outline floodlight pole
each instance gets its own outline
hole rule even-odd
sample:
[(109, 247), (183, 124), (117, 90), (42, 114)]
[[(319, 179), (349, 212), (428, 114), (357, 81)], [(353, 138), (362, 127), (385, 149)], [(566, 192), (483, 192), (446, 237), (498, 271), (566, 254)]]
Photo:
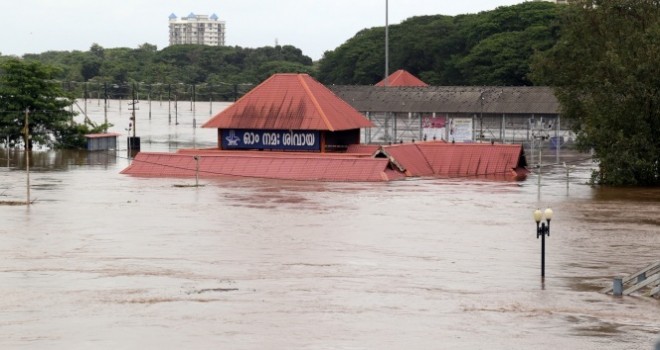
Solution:
[(29, 169), (30, 161), (30, 147), (29, 136), (30, 138), (29, 131), (29, 108), (26, 108), (25, 113), (25, 154), (26, 164), (27, 186), (27, 199), (26, 203), (28, 207), (30, 204), (30, 167)]
[(389, 74), (389, 19), (388, 0), (385, 1), (386, 6), (385, 17), (385, 82), (384, 86), (389, 86), (389, 80), (388, 82)]

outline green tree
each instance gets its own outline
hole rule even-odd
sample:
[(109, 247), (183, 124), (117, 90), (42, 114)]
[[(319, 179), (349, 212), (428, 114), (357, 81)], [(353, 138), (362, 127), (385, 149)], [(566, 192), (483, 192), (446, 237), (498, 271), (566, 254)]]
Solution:
[[(528, 75), (532, 56), (536, 51), (550, 49), (557, 39), (559, 27), (557, 19), (564, 6), (543, 2), (526, 2), (518, 5), (503, 7), (477, 14), (463, 15), (453, 17), (440, 15), (413, 17), (390, 27), (390, 72), (399, 69), (405, 69), (431, 85), (531, 85)], [(384, 27), (363, 30), (334, 50), (326, 52), (319, 63), (317, 78), (327, 84), (374, 84), (384, 78)]]
[[(12, 142), (22, 141), (27, 147), (32, 148), (33, 143), (46, 146), (65, 147), (73, 146), (66, 141), (64, 136), (70, 138), (72, 128), (76, 130), (78, 135), (91, 131), (90, 126), (86, 124), (82, 127), (73, 121), (74, 114), (68, 111), (66, 107), (72, 103), (71, 97), (61, 89), (60, 84), (52, 80), (55, 73), (54, 68), (35, 62), (26, 62), (15, 59), (0, 62), (0, 132)], [(29, 130), (30, 140), (25, 140), (25, 118), (26, 110), (29, 114)]]
[(660, 185), (660, 63), (660, 3), (656, 0), (581, 0), (573, 3), (564, 18), (561, 38), (552, 49), (538, 56), (534, 66), (534, 78), (537, 82), (554, 86), (558, 98), (562, 106), (562, 116), (572, 121), (578, 138), (578, 145), (584, 150), (593, 148), (600, 167), (594, 174), (593, 181), (605, 185), (636, 185), (655, 186)]

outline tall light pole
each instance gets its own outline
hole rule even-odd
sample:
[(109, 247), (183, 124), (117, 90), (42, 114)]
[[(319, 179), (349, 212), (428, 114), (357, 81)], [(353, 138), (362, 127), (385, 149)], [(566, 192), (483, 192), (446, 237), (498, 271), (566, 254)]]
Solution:
[(27, 198), (26, 205), (29, 206), (31, 202), (30, 197), (30, 145), (29, 122), (29, 108), (26, 108), (25, 113), (25, 153), (27, 182)]
[(171, 124), (171, 85), (173, 84), (169, 83), (168, 86), (168, 124)]
[[(543, 213), (540, 209), (535, 210), (533, 214), (534, 219), (536, 223), (537, 229), (537, 239), (541, 237), (542, 246), (541, 247), (541, 277), (544, 278), (545, 274), (545, 238), (546, 234), (549, 238), (550, 232), (550, 222), (553, 216), (553, 212), (551, 208), (547, 208)], [(545, 219), (546, 222), (541, 222)]]
[(389, 15), (388, 4), (388, 0), (385, 1), (386, 6), (385, 11), (385, 82), (384, 86), (389, 86), (389, 31), (389, 21), (388, 17)]

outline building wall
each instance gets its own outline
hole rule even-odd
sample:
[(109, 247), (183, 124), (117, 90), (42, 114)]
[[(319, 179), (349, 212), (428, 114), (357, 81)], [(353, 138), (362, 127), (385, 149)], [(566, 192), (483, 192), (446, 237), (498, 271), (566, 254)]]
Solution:
[(449, 142), (454, 141), (458, 137), (460, 142), (467, 142), (492, 141), (500, 143), (527, 143), (539, 137), (549, 138), (554, 137), (561, 137), (567, 142), (571, 142), (575, 138), (567, 122), (562, 123), (560, 115), (556, 114), (491, 114), (451, 113), (400, 113), (368, 112), (364, 115), (374, 123), (375, 127), (363, 129), (360, 142), (367, 143), (387, 144), (425, 140), (444, 140)]
[(186, 17), (178, 18), (172, 15), (169, 21), (169, 45), (186, 44), (193, 44), (215, 46), (225, 46), (225, 22), (218, 20), (216, 16), (200, 15), (194, 15), (192, 14)]

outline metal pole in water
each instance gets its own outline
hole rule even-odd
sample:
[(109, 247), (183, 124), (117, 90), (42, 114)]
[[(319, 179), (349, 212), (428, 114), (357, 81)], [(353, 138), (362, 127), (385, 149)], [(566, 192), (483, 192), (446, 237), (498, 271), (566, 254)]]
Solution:
[(137, 137), (136, 136), (136, 123), (137, 125), (136, 118), (136, 114), (135, 109), (136, 111), (137, 97), (135, 88), (135, 84), (133, 84), (132, 96), (133, 100), (131, 104), (132, 108), (132, 114), (131, 118), (133, 125), (133, 138)]
[(192, 84), (191, 110), (193, 115), (193, 128), (196, 128), (196, 118), (195, 114), (196, 112), (196, 89), (195, 84)]
[(210, 84), (209, 87), (209, 94), (210, 92), (209, 101), (209, 116), (213, 115), (212, 114), (213, 99), (213, 95), (212, 84)]
[(149, 111), (149, 120), (151, 120), (152, 114), (151, 106), (152, 100), (151, 96), (152, 92), (152, 85), (149, 85), (148, 97)]
[(30, 157), (29, 124), (29, 110), (30, 109), (26, 108), (25, 113), (25, 151), (26, 167), (26, 171), (27, 179), (26, 177), (27, 185), (27, 203), (26, 201), (27, 206), (30, 206), (30, 167), (29, 169), (30, 161)]
[(175, 125), (178, 125), (178, 95), (175, 91)]
[(198, 187), (199, 185), (199, 168), (200, 156), (195, 155), (194, 158), (196, 162), (196, 166), (195, 179), (196, 181), (195, 186)]
[(539, 202), (541, 198), (541, 188), (542, 168), (542, 141), (543, 141), (542, 137), (539, 137), (539, 148), (538, 169), (538, 192), (537, 197)]
[(10, 156), (9, 145), (10, 139), (8, 134), (6, 137), (6, 142), (7, 160), (7, 168), (9, 168), (10, 164)]
[[(541, 277), (544, 277), (545, 275), (545, 234), (542, 234), (541, 238), (542, 242), (541, 257)], [(542, 224), (542, 229), (545, 229), (545, 223)]]
[(87, 101), (88, 89), (87, 82), (85, 82), (84, 85), (83, 100), (84, 98), (84, 113), (86, 117), (87, 115)]
[(613, 295), (616, 296), (622, 296), (623, 292), (623, 279), (622, 277), (618, 277), (613, 279)]
[(104, 83), (104, 132), (107, 133), (108, 127), (108, 121), (107, 117), (108, 107), (108, 100), (107, 87), (107, 83)]
[[(553, 215), (552, 209), (548, 208), (543, 212), (539, 209), (535, 210), (533, 214), (534, 219), (536, 223), (537, 231), (537, 240), (541, 236), (542, 243), (541, 250), (541, 277), (544, 278), (545, 276), (545, 235), (550, 236), (550, 223), (552, 219)], [(540, 222), (544, 220), (546, 222)]]

